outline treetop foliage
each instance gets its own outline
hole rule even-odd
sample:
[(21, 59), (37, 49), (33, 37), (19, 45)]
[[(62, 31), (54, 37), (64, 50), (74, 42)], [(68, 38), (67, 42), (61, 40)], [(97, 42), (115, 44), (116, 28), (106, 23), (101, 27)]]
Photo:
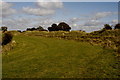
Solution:
[(54, 25), (53, 23), (50, 28), (49, 26), (48, 29), (50, 31), (70, 31), (71, 27), (66, 23), (64, 22), (59, 23), (58, 25), (54, 23)]

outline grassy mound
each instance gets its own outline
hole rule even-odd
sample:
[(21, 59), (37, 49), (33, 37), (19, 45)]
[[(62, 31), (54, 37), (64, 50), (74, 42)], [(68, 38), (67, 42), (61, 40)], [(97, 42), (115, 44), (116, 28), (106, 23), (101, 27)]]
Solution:
[(3, 75), (2, 73), (3, 78), (115, 78), (119, 77), (118, 74), (118, 70), (117, 66), (118, 64), (113, 51), (111, 50), (101, 48), (103, 47), (93, 45), (93, 46), (86, 42), (76, 42), (72, 40), (64, 40), (60, 39), (43, 37), (37, 36), (32, 36), (20, 34), (14, 36), (13, 40), (16, 41), (16, 47), (15, 47), (10, 51), (7, 52), (7, 56), (6, 54), (3, 54)]

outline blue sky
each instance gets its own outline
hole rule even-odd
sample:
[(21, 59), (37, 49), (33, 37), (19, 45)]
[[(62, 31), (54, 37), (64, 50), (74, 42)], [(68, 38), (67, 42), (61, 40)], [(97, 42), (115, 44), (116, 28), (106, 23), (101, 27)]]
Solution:
[[(113, 2), (64, 2), (64, 9), (65, 9), (69, 12), (65, 13), (68, 15), (63, 17), (69, 18), (67, 17), (78, 17), (86, 15), (87, 17), (87, 15), (91, 15), (98, 12), (117, 12), (118, 8), (117, 4), (119, 3)], [(61, 15), (61, 19), (62, 17), (64, 15)], [(59, 12), (58, 15), (59, 17)]]
[(51, 26), (51, 24), (55, 23), (59, 24), (58, 23), (63, 21), (69, 24), (72, 28), (72, 30), (84, 30), (87, 32), (89, 32), (103, 28), (103, 25), (107, 23), (112, 24), (110, 25), (115, 25), (118, 21), (118, 3), (116, 2), (56, 2), (58, 3), (53, 2), (49, 2), (45, 4), (42, 3), (44, 2), (9, 2), (11, 3), (6, 2), (8, 3), (3, 3), (3, 5), (7, 5), (7, 7), (3, 7), (2, 10), (2, 18), (3, 16), (2, 22), (4, 26), (8, 26), (9, 30), (15, 30), (17, 29), (24, 30), (29, 27), (36, 27), (41, 26), (47, 29), (47, 27)]
[[(57, 1), (58, 3), (59, 1), (66, 2), (119, 2), (119, 0), (52, 0), (52, 3), (53, 2)], [(3, 0), (1, 1), (12, 2), (36, 2), (38, 0)], [(46, 1), (46, 2), (50, 2), (51, 0), (40, 0), (41, 2)]]

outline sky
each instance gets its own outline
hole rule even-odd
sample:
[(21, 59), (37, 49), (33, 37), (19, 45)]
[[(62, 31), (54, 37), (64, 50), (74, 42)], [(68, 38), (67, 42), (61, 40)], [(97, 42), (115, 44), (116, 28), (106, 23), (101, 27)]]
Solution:
[(107, 24), (114, 25), (118, 23), (118, 2), (62, 2), (58, 0), (56, 0), (60, 2), (39, 2), (39, 0), (35, 2), (1, 2), (2, 6), (0, 6), (2, 9), (2, 18), (0, 21), (1, 23), (2, 21), (2, 25), (0, 25), (1, 26), (7, 26), (9, 30), (26, 30), (26, 28), (36, 27), (41, 26), (46, 29), (52, 25), (54, 23), (59, 24), (57, 23), (63, 22), (67, 22), (65, 23), (69, 24), (73, 31), (74, 30), (83, 30), (87, 32), (90, 32), (102, 29), (104, 26), (104, 24)]

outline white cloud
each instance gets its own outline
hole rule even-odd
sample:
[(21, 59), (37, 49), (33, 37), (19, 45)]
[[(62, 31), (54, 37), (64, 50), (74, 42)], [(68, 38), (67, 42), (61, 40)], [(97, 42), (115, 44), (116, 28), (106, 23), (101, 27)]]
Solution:
[(73, 26), (77, 26), (77, 24), (73, 24)]
[(97, 20), (89, 20), (89, 21), (84, 23), (84, 26), (97, 26), (103, 24), (101, 21)]
[(56, 12), (54, 10), (46, 9), (36, 8), (24, 7), (23, 6), (23, 11), (28, 14), (32, 15), (41, 16), (45, 15), (54, 14)]
[(61, 0), (48, 0), (51, 2), (45, 2), (45, 0), (37, 0), (38, 2), (37, 3), (38, 7), (40, 7), (50, 9), (62, 8), (63, 7), (63, 3), (61, 2), (59, 1)]
[(111, 23), (113, 24), (117, 24), (118, 22), (118, 20), (112, 20)]
[(33, 24), (32, 21), (33, 23), (32, 18), (22, 17), (18, 18), (12, 17), (9, 18), (5, 19), (2, 20), (2, 25), (7, 26), (9, 30), (10, 29), (17, 29), (15, 30), (20, 29), (22, 29), (23, 30), (27, 28), (28, 27), (32, 27)]
[(86, 32), (90, 32), (99, 30), (103, 28), (104, 27), (96, 26), (82, 26), (82, 30), (85, 30)]
[(82, 19), (78, 18), (74, 17), (75, 18), (71, 18), (69, 21), (69, 22), (74, 23), (75, 23), (81, 20)]
[(103, 21), (100, 19), (105, 18), (107, 18), (114, 15), (117, 15), (117, 12), (100, 12), (93, 14), (94, 16), (89, 15), (91, 16), (88, 17), (82, 17), (84, 16), (80, 17), (75, 18), (75, 17), (68, 20), (70, 21), (68, 21), (73, 30), (86, 30), (84, 31), (89, 32), (102, 29), (104, 26), (104, 24), (114, 24), (118, 23), (118, 20), (112, 20), (111, 22), (107, 21)]
[(96, 31), (102, 29), (104, 27), (100, 27), (103, 25), (99, 26), (91, 26), (93, 25), (89, 26), (85, 26), (84, 24), (74, 24), (70, 27), (72, 27), (72, 30), (82, 30), (88, 32)]
[[(41, 3), (41, 0), (38, 0), (36, 3), (36, 8), (28, 7), (23, 7), (23, 11), (28, 14), (32, 15), (41, 16), (47, 15), (54, 14), (58, 8), (62, 8), (63, 7), (63, 3), (61, 2), (46, 2), (42, 1)], [(52, 1), (54, 0), (50, 0)]]
[(32, 18), (34, 17), (26, 17), (22, 16), (24, 17), (19, 17), (17, 18), (11, 17), (8, 19), (3, 19), (2, 24), (2, 25), (7, 26), (9, 30), (14, 30), (12, 29), (16, 30), (21, 29), (22, 30), (26, 30), (28, 28), (41, 26), (46, 29), (52, 25), (52, 24), (58, 22), (53, 20), (52, 21), (51, 17), (43, 17), (45, 18), (38, 17)]
[(116, 12), (99, 12), (93, 15), (95, 16), (91, 19), (93, 19), (97, 20), (103, 18), (116, 14)]
[(83, 30), (87, 32), (90, 32), (99, 30), (103, 28), (103, 24), (99, 25), (94, 26), (96, 25), (88, 25), (88, 26), (84, 24), (73, 24), (72, 26), (71, 24), (72, 30)]
[(0, 4), (0, 9), (2, 9), (2, 13), (0, 13), (1, 16), (2, 14), (2, 17), (6, 17), (12, 15), (16, 13), (16, 10), (12, 8), (13, 4), (11, 3), (9, 3), (1, 1)]
[[(73, 18), (69, 20), (69, 24), (72, 28), (72, 30), (83, 30), (87, 32), (92, 32), (90, 31), (98, 30), (102, 28), (104, 27), (102, 27), (104, 23), (99, 20), (91, 19), (94, 17), (88, 18), (84, 17), (80, 18), (81, 17), (77, 18)], [(82, 22), (82, 23), (81, 24), (81, 22)]]

